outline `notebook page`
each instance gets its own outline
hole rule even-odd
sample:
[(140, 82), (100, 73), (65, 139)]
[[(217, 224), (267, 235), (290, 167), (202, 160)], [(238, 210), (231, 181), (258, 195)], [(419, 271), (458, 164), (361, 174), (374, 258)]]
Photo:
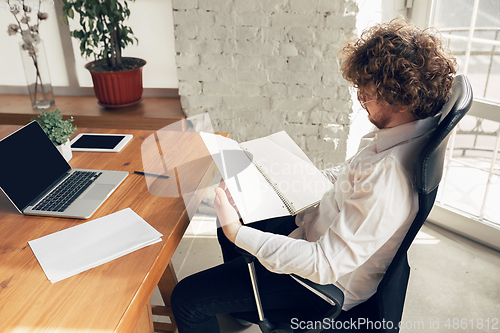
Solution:
[(264, 171), (280, 191), (291, 203), (296, 212), (315, 204), (320, 200), (324, 193), (332, 187), (332, 183), (310, 162), (285, 149), (266, 137), (242, 143), (241, 146), (247, 149), (252, 153), (254, 159), (257, 163)]
[(277, 194), (254, 165), (248, 155), (244, 152), (236, 141), (222, 136), (208, 133), (200, 133), (202, 138), (217, 166), (237, 206), (244, 223), (250, 223), (273, 217), (286, 216), (290, 214)]
[(265, 137), (267, 139), (272, 141), (283, 148), (307, 162), (308, 162), (314, 165), (307, 155), (300, 148), (290, 136), (284, 131), (280, 131)]

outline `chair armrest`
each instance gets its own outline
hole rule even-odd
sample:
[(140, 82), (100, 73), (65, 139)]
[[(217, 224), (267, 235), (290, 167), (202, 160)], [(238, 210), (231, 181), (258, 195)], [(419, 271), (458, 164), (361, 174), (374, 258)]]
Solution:
[(335, 317), (341, 312), (344, 301), (344, 295), (342, 291), (338, 287), (333, 284), (322, 285), (303, 278), (296, 275), (292, 274), (293, 277), (309, 287), (313, 289), (320, 294), (323, 295), (332, 301), (335, 305), (336, 309), (336, 313), (331, 314)]
[[(335, 304), (336, 309), (338, 312), (335, 316), (339, 314), (342, 308), (344, 300), (344, 295), (342, 291), (336, 286), (332, 284), (322, 285), (303, 278), (298, 276), (294, 274), (290, 274), (295, 278), (304, 284), (308, 286), (329, 299)], [(246, 251), (236, 246), (235, 247), (236, 251), (241, 253), (245, 259), (247, 263), (251, 263), (256, 258)]]
[[(265, 318), (258, 290), (257, 278), (255, 272), (254, 263), (255, 257), (249, 253), (240, 248), (236, 247), (236, 250), (242, 254), (249, 267), (250, 275), (252, 283), (252, 287), (256, 298), (256, 302), (259, 319), (259, 326), (263, 332), (285, 332), (308, 333), (316, 333), (321, 331), (321, 328), (305, 329), (294, 330), (289, 325), (289, 323), (282, 322), (275, 325), (269, 322), (269, 320)], [(344, 300), (344, 294), (339, 288), (332, 284), (325, 285), (321, 285), (292, 274), (290, 275), (304, 285), (311, 288), (316, 294), (324, 296), (333, 303), (332, 307), (326, 314), (322, 315), (323, 320), (328, 319), (333, 320), (341, 313)]]

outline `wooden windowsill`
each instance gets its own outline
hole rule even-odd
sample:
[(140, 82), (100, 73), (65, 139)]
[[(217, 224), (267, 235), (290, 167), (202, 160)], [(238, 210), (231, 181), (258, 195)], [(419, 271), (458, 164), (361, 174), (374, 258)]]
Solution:
[[(136, 105), (124, 108), (114, 109), (109, 109), (98, 105), (97, 100), (94, 96), (55, 96), (55, 104), (48, 109), (55, 111), (58, 108), (65, 119), (73, 116), (75, 125), (81, 127), (117, 128), (132, 129), (149, 129), (154, 130), (162, 128), (170, 124), (186, 118), (182, 110), (179, 98), (144, 98), (141, 102)], [(0, 124), (5, 124), (22, 125), (26, 124), (34, 117), (38, 114), (38, 110), (31, 107), (30, 99), (28, 95), (0, 95)]]

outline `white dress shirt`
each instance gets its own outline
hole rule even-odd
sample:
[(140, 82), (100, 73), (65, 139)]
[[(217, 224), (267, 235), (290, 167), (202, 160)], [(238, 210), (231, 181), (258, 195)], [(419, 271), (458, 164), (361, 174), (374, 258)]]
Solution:
[(421, 146), (438, 122), (440, 116), (436, 116), (372, 132), (362, 138), (359, 149), (355, 156), (335, 168), (324, 171), (333, 184), (332, 189), (325, 193), (319, 205), (296, 216), (297, 227), (289, 236), (278, 235), (243, 226), (239, 230), (236, 237), (236, 245), (252, 254), (269, 270), (278, 273), (292, 273), (320, 284), (336, 284), (345, 294), (344, 310), (348, 310), (356, 305), (369, 299), (376, 291), (377, 287), (403, 239), (418, 210), (418, 197), (413, 187), (414, 179), (414, 162)]

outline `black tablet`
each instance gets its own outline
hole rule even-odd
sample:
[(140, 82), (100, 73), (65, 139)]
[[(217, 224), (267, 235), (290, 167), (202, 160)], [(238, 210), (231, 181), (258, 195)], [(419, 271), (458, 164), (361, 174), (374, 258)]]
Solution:
[(118, 152), (132, 139), (133, 135), (129, 134), (112, 134), (90, 133), (81, 133), (71, 140), (71, 149), (74, 151), (83, 151), (106, 152)]

